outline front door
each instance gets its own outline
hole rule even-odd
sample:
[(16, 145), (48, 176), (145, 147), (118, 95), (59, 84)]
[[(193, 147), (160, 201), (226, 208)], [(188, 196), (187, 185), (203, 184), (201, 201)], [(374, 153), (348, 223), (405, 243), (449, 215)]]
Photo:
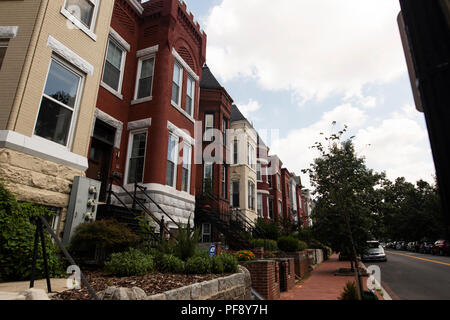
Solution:
[(87, 177), (101, 182), (100, 199), (98, 201), (105, 202), (111, 167), (114, 147), (115, 128), (113, 128), (97, 119), (94, 131), (94, 135), (92, 138), (88, 161), (89, 167), (86, 173)]

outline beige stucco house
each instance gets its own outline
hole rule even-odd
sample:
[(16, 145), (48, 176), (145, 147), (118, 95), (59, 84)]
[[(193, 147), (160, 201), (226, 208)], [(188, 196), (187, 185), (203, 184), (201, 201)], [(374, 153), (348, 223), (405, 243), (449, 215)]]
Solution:
[(20, 201), (28, 201), (47, 206), (59, 212), (59, 217), (54, 221), (56, 229), (61, 230), (74, 176), (84, 176), (88, 165), (87, 157), (95, 107), (109, 31), (114, 1), (88, 0), (23, 0), (21, 1), (0, 1), (0, 178)]
[(231, 207), (235, 210), (240, 210), (250, 221), (255, 222), (257, 218), (257, 133), (250, 122), (246, 119), (235, 105), (233, 105), (231, 115), (231, 126), (232, 132), (230, 141), (232, 153), (230, 168), (230, 181)]

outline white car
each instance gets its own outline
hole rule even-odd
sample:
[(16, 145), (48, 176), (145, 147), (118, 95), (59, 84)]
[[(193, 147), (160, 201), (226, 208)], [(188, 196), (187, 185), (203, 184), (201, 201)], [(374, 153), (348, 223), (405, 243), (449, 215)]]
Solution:
[(362, 256), (362, 261), (382, 261), (386, 262), (387, 261), (387, 257), (383, 248), (380, 244), (379, 241), (367, 241), (368, 247)]

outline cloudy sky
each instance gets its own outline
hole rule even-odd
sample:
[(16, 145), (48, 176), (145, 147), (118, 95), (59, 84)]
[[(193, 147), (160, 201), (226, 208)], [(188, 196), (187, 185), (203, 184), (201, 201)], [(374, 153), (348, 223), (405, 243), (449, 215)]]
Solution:
[[(267, 135), (266, 142), (271, 148), (271, 154), (277, 154), (289, 170), (301, 176), (304, 184), (309, 185), (308, 179), (300, 173), (302, 169), (307, 168), (317, 154), (309, 148), (320, 138), (320, 133), (338, 132), (345, 125), (349, 125), (349, 135), (356, 135), (355, 142), (358, 154), (366, 158), (367, 165), (377, 171), (385, 171), (390, 179), (402, 176), (412, 182), (422, 179), (432, 182), (435, 171), (424, 116), (415, 109), (396, 19), (400, 9), (398, 0), (244, 0), (185, 0), (189, 8), (208, 34), (207, 63), (212, 71), (256, 129), (262, 132), (279, 130), (278, 134)], [(333, 127), (333, 120), (338, 123)]]

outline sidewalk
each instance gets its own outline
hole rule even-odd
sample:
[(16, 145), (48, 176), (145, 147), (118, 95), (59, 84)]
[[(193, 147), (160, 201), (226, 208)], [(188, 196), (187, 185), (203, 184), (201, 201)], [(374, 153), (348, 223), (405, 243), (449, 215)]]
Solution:
[[(338, 268), (349, 268), (349, 261), (339, 261), (337, 254), (330, 256), (330, 259), (322, 263), (311, 272), (310, 277), (298, 284), (291, 290), (287, 292), (281, 293), (280, 300), (337, 300), (343, 291), (347, 282), (356, 280), (354, 276), (335, 276), (334, 273)], [(363, 281), (365, 291), (367, 287), (365, 283), (368, 278), (364, 277), (360, 279)]]
[[(18, 295), (19, 293), (29, 289), (30, 281), (24, 281), (20, 282), (16, 282), (0, 283), (0, 300), (8, 300), (12, 299)], [(50, 279), (51, 283), (52, 291), (53, 293), (60, 292), (67, 290), (66, 283), (67, 285), (67, 279)], [(46, 280), (45, 279), (41, 280), (36, 280), (33, 288), (39, 289), (43, 289), (47, 293), (47, 287)]]

